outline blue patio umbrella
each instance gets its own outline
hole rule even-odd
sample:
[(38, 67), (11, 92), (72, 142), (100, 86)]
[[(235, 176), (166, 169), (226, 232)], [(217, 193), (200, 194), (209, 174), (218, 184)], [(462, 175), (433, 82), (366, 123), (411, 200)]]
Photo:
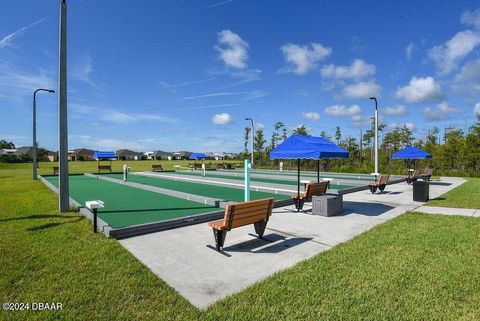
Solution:
[[(407, 160), (406, 166), (410, 168), (412, 167), (412, 160), (413, 162), (413, 166), (416, 167), (415, 164), (415, 160), (418, 159), (430, 159), (433, 157), (429, 153), (419, 148), (415, 147), (407, 147), (403, 149), (393, 154), (392, 154), (391, 158), (394, 159), (403, 159)], [(410, 179), (411, 175), (409, 171), (407, 181), (410, 185)]]
[(319, 180), (319, 160), (327, 158), (349, 158), (349, 153), (345, 149), (326, 139), (321, 137), (306, 136), (295, 134), (293, 134), (278, 146), (270, 152), (270, 159), (297, 159), (298, 175), (297, 195), (300, 196), (300, 159), (312, 159), (317, 160), (317, 183)]
[(208, 157), (205, 153), (192, 153), (189, 158), (190, 160), (194, 160), (205, 159)]
[(432, 158), (431, 154), (419, 148), (415, 147), (407, 147), (403, 149), (393, 154), (392, 154), (391, 158), (394, 159), (407, 159), (411, 160), (416, 159), (428, 159)]
[(117, 154), (113, 151), (95, 151), (94, 154), (93, 158), (96, 160), (110, 160), (116, 158), (117, 158)]

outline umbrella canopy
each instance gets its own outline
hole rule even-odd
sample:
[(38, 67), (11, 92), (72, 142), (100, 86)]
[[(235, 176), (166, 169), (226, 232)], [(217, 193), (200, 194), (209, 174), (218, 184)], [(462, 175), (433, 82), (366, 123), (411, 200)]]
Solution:
[(117, 154), (113, 151), (95, 151), (94, 154), (93, 158), (96, 160), (106, 159), (110, 159), (117, 158)]
[(326, 139), (321, 137), (303, 136), (304, 135), (293, 134), (278, 146), (270, 152), (270, 159), (313, 159), (317, 160), (327, 158), (349, 158), (349, 153), (345, 149)]
[(300, 193), (300, 159), (312, 159), (317, 160), (317, 182), (319, 181), (320, 159), (329, 158), (349, 158), (349, 152), (334, 143), (324, 138), (320, 137), (305, 136), (296, 134), (293, 134), (278, 146), (270, 152), (270, 159), (297, 159), (297, 169), (298, 167), (297, 176), (298, 180), (297, 189), (297, 197)]
[(428, 159), (432, 158), (431, 154), (428, 153), (419, 148), (415, 147), (407, 147), (403, 149), (393, 154), (392, 154), (391, 158), (394, 159)]
[(205, 159), (208, 157), (205, 153), (192, 153), (189, 158), (190, 160), (194, 160)]

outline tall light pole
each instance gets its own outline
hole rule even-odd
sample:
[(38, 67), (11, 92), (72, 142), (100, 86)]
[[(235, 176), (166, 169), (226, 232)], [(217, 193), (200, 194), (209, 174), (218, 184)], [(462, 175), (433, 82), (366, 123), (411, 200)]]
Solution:
[(370, 99), (375, 101), (375, 106), (374, 125), (375, 129), (374, 146), (375, 150), (374, 163), (375, 168), (374, 173), (375, 171), (375, 177), (377, 177), (379, 173), (378, 170), (378, 105), (376, 97), (370, 97)]
[(32, 176), (33, 180), (37, 180), (37, 150), (36, 129), (36, 96), (37, 92), (41, 91), (50, 92), (48, 93), (53, 93), (56, 91), (49, 89), (39, 88), (34, 91), (33, 96), (33, 118), (32, 139), (33, 139), (32, 146), (32, 154), (33, 172)]
[(253, 170), (254, 156), (254, 136), (255, 138), (254, 120), (251, 118), (245, 118), (245, 120), (249, 120), (251, 121), (251, 125), (252, 129), (251, 128), (252, 136), (252, 146), (251, 163), (251, 167)]
[(68, 153), (67, 102), (67, 6), (65, 0), (60, 0), (60, 16), (59, 39), (59, 78), (58, 97), (59, 119), (59, 201), (59, 208), (60, 212), (67, 212), (69, 208), (69, 188), (68, 165)]

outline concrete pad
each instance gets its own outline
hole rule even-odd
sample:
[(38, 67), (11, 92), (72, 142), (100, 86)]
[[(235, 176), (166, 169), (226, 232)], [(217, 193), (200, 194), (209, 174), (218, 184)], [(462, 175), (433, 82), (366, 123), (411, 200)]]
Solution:
[[(387, 192), (372, 195), (368, 190), (344, 195), (344, 210), (341, 215), (330, 217), (311, 215), (311, 206), (308, 202), (304, 208), (308, 213), (298, 212), (291, 206), (275, 209), (265, 232), (265, 241), (255, 237), (253, 225), (228, 231), (223, 254), (207, 246), (214, 246), (213, 233), (206, 223), (120, 240), (119, 242), (157, 275), (165, 281), (194, 305), (200, 308), (204, 308), (218, 300), (242, 290), (274, 273), (287, 268), (352, 238), (407, 211), (417, 209), (424, 204), (412, 201), (412, 186), (402, 183), (387, 186)], [(430, 190), (432, 197), (437, 197), (463, 183), (464, 179), (446, 178), (431, 185)]]
[(479, 210), (475, 211), (475, 213), (473, 215), (473, 217), (480, 217), (480, 210)]
[(476, 209), (453, 208), (442, 207), (424, 206), (422, 206), (418, 208), (417, 207), (416, 211), (428, 214), (447, 215), (469, 216), (474, 216), (477, 211)]
[(305, 238), (288, 235), (268, 229), (265, 233), (264, 240), (259, 239), (253, 235), (254, 231), (253, 225), (231, 230), (227, 235), (224, 250), (229, 256), (224, 255), (209, 247), (215, 245), (212, 230), (204, 223), (183, 228), (160, 232), (119, 241), (124, 246), (144, 264), (197, 307), (203, 308), (219, 299), (239, 291), (260, 280), (276, 272), (291, 266), (298, 262), (330, 248), (330, 246), (311, 241), (312, 238)]

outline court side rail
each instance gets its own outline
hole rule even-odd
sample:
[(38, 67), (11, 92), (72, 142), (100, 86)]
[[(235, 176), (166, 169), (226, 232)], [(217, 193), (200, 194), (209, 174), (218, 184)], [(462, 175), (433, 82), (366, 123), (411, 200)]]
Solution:
[(224, 200), (220, 199), (211, 198), (183, 192), (153, 186), (132, 182), (124, 182), (123, 180), (105, 176), (87, 173), (84, 173), (85, 176), (110, 182), (135, 188), (157, 193), (166, 195), (208, 205), (216, 207), (225, 208), (228, 202)]

